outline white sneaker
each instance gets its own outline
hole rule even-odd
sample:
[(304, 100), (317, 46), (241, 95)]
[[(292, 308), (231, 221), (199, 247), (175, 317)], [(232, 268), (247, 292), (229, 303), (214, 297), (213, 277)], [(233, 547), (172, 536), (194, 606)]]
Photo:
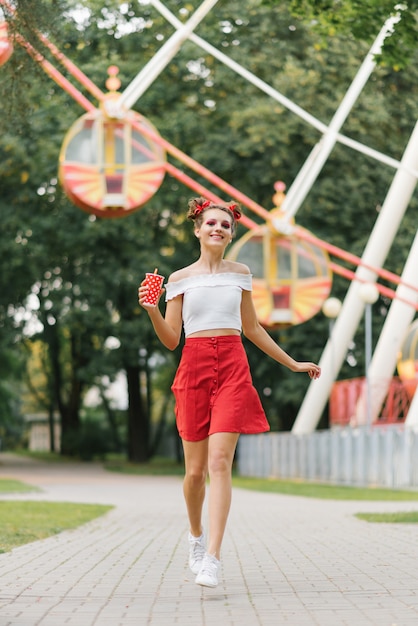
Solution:
[(195, 537), (189, 532), (188, 538), (189, 542), (189, 566), (192, 572), (196, 574), (200, 571), (205, 553), (205, 538), (204, 533), (199, 537)]
[(203, 560), (201, 568), (195, 580), (195, 583), (203, 586), (215, 588), (218, 584), (218, 571), (220, 567), (220, 561), (214, 556), (206, 553)]

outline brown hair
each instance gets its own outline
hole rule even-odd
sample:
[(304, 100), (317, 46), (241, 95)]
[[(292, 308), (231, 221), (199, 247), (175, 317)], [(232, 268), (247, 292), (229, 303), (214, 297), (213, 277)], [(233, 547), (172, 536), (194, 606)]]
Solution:
[(234, 235), (236, 223), (240, 218), (242, 214), (240, 205), (232, 201), (227, 204), (218, 204), (210, 201), (203, 197), (199, 197), (189, 200), (188, 207), (187, 218), (193, 221), (197, 227), (200, 227), (203, 221), (203, 215), (206, 210), (211, 209), (219, 209), (225, 211), (232, 219), (232, 232)]

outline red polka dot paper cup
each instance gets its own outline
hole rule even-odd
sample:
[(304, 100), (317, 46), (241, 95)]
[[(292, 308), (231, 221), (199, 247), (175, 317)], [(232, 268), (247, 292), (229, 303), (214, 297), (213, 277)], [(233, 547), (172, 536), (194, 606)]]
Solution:
[(164, 279), (164, 276), (153, 273), (146, 273), (146, 285), (149, 287), (147, 297), (146, 295), (145, 303), (155, 305), (157, 302), (160, 295), (161, 290)]

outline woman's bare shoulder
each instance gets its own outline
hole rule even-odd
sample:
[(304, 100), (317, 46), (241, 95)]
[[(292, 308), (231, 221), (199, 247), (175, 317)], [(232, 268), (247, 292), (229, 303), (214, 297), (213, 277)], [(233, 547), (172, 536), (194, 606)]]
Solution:
[(193, 273), (192, 266), (189, 266), (182, 268), (173, 272), (168, 278), (168, 282), (177, 282), (186, 278), (190, 277)]
[(227, 270), (229, 272), (244, 274), (248, 274), (247, 275), (251, 273), (249, 267), (243, 263), (231, 261), (226, 261), (227, 265), (228, 263)]
[[(175, 271), (169, 276), (168, 283), (176, 282), (201, 274), (202, 272), (199, 266), (195, 263)], [(247, 265), (237, 262), (225, 260), (223, 267), (223, 271), (226, 273), (236, 273), (245, 275), (249, 275), (251, 274), (250, 270)]]

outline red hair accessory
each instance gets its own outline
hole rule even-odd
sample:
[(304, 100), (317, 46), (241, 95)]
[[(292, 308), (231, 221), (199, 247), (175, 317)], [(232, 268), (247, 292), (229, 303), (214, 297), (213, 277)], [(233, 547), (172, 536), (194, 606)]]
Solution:
[(234, 205), (230, 205), (229, 208), (232, 212), (235, 220), (239, 220), (241, 216), (241, 214), (239, 210), (238, 209), (238, 205), (236, 204), (232, 204)]
[(211, 202), (207, 200), (206, 200), (199, 205), (197, 205), (193, 213), (193, 214), (195, 217), (199, 215), (204, 209), (210, 206)]

